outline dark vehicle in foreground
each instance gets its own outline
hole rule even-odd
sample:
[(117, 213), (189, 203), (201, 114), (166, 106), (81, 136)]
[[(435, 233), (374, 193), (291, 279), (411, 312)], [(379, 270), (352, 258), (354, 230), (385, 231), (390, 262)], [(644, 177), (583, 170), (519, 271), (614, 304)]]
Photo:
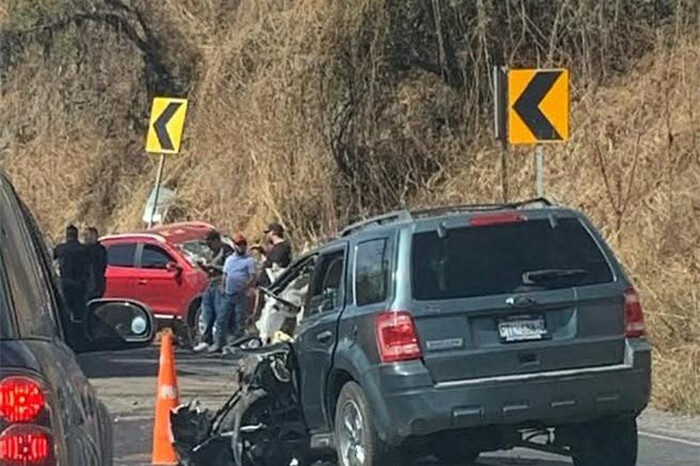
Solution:
[[(572, 456), (577, 466), (634, 466), (637, 454), (636, 418), (647, 405), (650, 394), (651, 359), (639, 297), (611, 250), (582, 213), (540, 199), (509, 205), (463, 206), (391, 213), (347, 227), (337, 238), (295, 262), (265, 293), (279, 311), (299, 317), (285, 320), (284, 329), (294, 333), (299, 402), (311, 450), (335, 449), (341, 466), (374, 466), (399, 464), (405, 456), (433, 455), (449, 463), (471, 463), (483, 452), (521, 446)], [(303, 291), (299, 305), (289, 300)]]
[(0, 172), (0, 463), (4, 466), (43, 466), (66, 465), (99, 466), (112, 464), (112, 434), (110, 416), (76, 362), (74, 350), (135, 348), (150, 344), (154, 336), (154, 320), (149, 310), (140, 303), (118, 300), (100, 300), (89, 303), (86, 318), (81, 326), (72, 323), (57, 284), (50, 261), (41, 236), (31, 215), (16, 195), (9, 181)]

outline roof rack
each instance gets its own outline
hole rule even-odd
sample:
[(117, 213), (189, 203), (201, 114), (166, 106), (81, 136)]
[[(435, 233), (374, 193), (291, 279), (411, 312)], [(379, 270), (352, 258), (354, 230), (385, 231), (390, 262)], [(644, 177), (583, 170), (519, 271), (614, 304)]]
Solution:
[(510, 203), (471, 204), (443, 206), (431, 208), (412, 210), (411, 215), (415, 217), (428, 216), (444, 213), (497, 210), (506, 209), (516, 209), (533, 206), (540, 204), (548, 207), (554, 204), (544, 197), (532, 199)]
[(340, 232), (339, 237), (345, 237), (372, 226), (377, 226), (420, 217), (433, 216), (450, 213), (482, 211), (509, 209), (517, 209), (541, 205), (548, 207), (555, 205), (550, 201), (543, 197), (510, 203), (472, 204), (444, 206), (423, 209), (409, 210), (399, 210), (366, 219), (352, 224), (346, 227)]
[(370, 226), (376, 226), (388, 223), (392, 223), (401, 220), (407, 220), (412, 218), (411, 213), (407, 210), (399, 210), (369, 218), (352, 224), (341, 230), (339, 237), (345, 237), (351, 234), (364, 229)]

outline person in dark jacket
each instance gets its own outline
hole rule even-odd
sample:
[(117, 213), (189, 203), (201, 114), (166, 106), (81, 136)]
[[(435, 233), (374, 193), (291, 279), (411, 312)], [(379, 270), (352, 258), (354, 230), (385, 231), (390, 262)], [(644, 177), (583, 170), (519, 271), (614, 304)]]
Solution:
[(91, 265), (90, 256), (87, 248), (79, 242), (78, 228), (70, 224), (66, 229), (65, 242), (57, 246), (54, 250), (54, 260), (58, 261), (61, 287), (67, 304), (71, 312), (71, 320), (76, 323), (82, 322), (86, 311), (85, 301), (87, 289), (90, 278), (90, 269)]
[(107, 250), (99, 241), (99, 235), (96, 228), (91, 227), (86, 230), (85, 239), (86, 247), (90, 256), (91, 268), (91, 275), (86, 297), (87, 301), (102, 298), (105, 292), (105, 284), (106, 286), (105, 274), (107, 267)]
[(274, 222), (269, 225), (265, 231), (267, 241), (270, 246), (265, 255), (264, 268), (272, 268), (275, 263), (282, 269), (286, 268), (290, 265), (292, 258), (292, 249), (289, 243), (284, 239), (285, 231), (283, 226), (278, 223)]
[(269, 286), (272, 281), (272, 273), (275, 269), (280, 270), (286, 269), (290, 264), (292, 260), (292, 248), (288, 241), (284, 240), (285, 232), (283, 225), (275, 222), (269, 224), (265, 231), (265, 246), (256, 245), (252, 248), (257, 250), (262, 254), (263, 260), (262, 270), (256, 284), (265, 287)]

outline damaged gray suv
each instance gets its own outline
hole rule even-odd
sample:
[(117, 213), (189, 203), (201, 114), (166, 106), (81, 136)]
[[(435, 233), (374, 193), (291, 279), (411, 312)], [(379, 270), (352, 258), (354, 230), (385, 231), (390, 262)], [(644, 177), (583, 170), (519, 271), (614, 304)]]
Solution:
[(404, 459), (432, 455), (447, 463), (470, 464), (483, 452), (524, 447), (571, 456), (577, 466), (635, 466), (637, 453), (636, 418), (649, 402), (651, 357), (639, 298), (610, 249), (582, 214), (539, 199), (518, 204), (452, 207), (386, 214), (348, 227), (337, 238), (299, 259), (266, 290), (258, 346), (279, 328), (294, 336), (294, 342), (247, 351), (239, 370), (239, 388), (216, 414), (204, 412), (188, 404), (173, 414), (172, 423), (176, 449), (183, 465), (287, 466), (312, 464), (324, 452), (336, 452), (340, 466), (388, 466), (402, 463)]
[(294, 338), (299, 368), (301, 406), (313, 448), (335, 448), (341, 466), (379, 466), (400, 463), (403, 456), (434, 455), (443, 461), (471, 463), (483, 452), (522, 446), (571, 456), (577, 466), (634, 466), (637, 454), (636, 418), (646, 406), (650, 395), (651, 359), (639, 297), (609, 247), (582, 213), (538, 199), (517, 204), (450, 207), (419, 211), (398, 211), (347, 227), (338, 238), (296, 262), (270, 290), (279, 296), (300, 280), (307, 283)]

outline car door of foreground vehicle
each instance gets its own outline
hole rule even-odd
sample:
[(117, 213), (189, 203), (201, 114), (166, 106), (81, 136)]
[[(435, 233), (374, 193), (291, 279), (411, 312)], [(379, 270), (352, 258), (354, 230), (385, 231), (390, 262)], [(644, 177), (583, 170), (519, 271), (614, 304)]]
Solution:
[(347, 263), (347, 244), (341, 244), (320, 253), (312, 279), (304, 311), (304, 316), (298, 327), (296, 344), (301, 372), (301, 399), (306, 420), (311, 431), (324, 427), (323, 395), (326, 391), (327, 376), (332, 364), (333, 355), (337, 342), (338, 321), (345, 305), (345, 278)]

